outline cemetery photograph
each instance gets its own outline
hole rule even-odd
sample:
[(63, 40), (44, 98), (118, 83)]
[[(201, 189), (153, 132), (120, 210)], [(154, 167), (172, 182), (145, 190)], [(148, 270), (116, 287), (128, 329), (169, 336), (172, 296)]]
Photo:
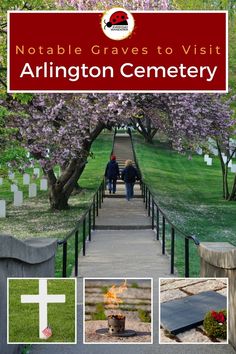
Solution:
[[(76, 327), (77, 323), (76, 312), (76, 284), (74, 279), (43, 279), (37, 280), (32, 278), (20, 279), (9, 279), (8, 288), (9, 299), (8, 308), (9, 323), (8, 332), (8, 343), (46, 343), (50, 342), (59, 343), (76, 343)], [(46, 312), (44, 302), (39, 306), (41, 294), (44, 294), (46, 306)]]
[(84, 325), (85, 329), (84, 338), (84, 343), (117, 343), (122, 344), (127, 343), (152, 343), (152, 283), (151, 279), (138, 279), (85, 279), (84, 288), (84, 297), (85, 301), (84, 314)]
[(227, 323), (228, 307), (228, 278), (191, 278), (187, 279), (183, 278), (160, 279), (159, 291), (160, 301), (160, 343), (170, 343), (174, 344), (183, 343), (197, 343), (208, 344), (219, 343), (224, 344), (228, 342), (227, 329)]
[[(0, 7), (0, 354), (110, 354), (125, 353), (127, 348), (128, 354), (166, 354), (171, 350), (175, 354), (234, 354), (236, 349), (236, 93), (236, 5), (234, 0), (167, 0), (143, 1), (1, 0)], [(228, 11), (229, 73), (229, 93), (112, 92), (102, 93), (7, 93), (7, 86), (7, 10), (32, 11), (103, 11), (115, 6), (126, 8), (131, 11)], [(40, 288), (39, 279), (49, 278), (47, 295), (68, 295), (70, 305), (63, 307), (61, 302), (48, 305), (48, 321), (41, 329), (39, 318), (39, 303), (21, 303), (21, 296), (37, 296)], [(196, 301), (202, 303), (211, 299), (209, 307), (191, 327), (172, 315), (186, 299)], [(76, 297), (66, 282), (77, 280)], [(66, 280), (57, 290), (53, 280)], [(48, 339), (40, 338), (39, 330), (45, 330)], [(8, 281), (10, 286), (9, 305), (7, 295)], [(118, 344), (130, 344), (121, 349)], [(107, 344), (101, 347), (90, 344)], [(168, 321), (178, 319), (174, 324)]]

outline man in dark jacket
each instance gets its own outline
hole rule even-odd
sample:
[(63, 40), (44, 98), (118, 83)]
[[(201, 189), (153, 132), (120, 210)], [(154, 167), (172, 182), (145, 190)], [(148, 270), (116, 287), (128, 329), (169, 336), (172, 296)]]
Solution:
[(116, 184), (120, 174), (119, 169), (118, 163), (116, 161), (116, 156), (112, 154), (110, 162), (108, 162), (105, 173), (105, 176), (108, 180), (108, 187), (110, 195), (112, 190), (114, 195), (116, 192)]
[(134, 192), (134, 186), (136, 179), (139, 179), (139, 175), (137, 170), (133, 165), (132, 160), (127, 160), (125, 163), (125, 168), (122, 172), (122, 180), (124, 180), (126, 188), (126, 197), (128, 201), (133, 198)]

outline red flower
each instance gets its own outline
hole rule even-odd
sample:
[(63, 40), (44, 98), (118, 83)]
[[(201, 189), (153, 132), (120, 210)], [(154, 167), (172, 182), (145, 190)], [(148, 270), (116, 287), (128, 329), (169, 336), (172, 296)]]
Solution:
[(221, 312), (212, 311), (211, 314), (212, 316), (216, 321), (220, 323), (224, 323), (225, 321), (225, 317), (223, 313), (224, 312), (219, 311)]

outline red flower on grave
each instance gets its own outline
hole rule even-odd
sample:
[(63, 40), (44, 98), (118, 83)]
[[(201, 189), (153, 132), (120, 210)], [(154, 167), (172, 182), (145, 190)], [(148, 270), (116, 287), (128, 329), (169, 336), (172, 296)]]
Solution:
[(211, 311), (211, 314), (214, 319), (218, 322), (220, 323), (224, 323), (225, 321), (226, 320), (224, 315), (223, 312), (219, 311), (221, 312)]

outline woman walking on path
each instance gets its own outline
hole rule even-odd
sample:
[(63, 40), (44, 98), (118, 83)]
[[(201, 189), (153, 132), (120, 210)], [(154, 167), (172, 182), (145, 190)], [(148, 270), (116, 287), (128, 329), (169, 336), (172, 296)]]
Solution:
[(136, 168), (133, 165), (133, 164), (132, 160), (127, 160), (125, 163), (125, 168), (122, 172), (122, 180), (124, 180), (126, 188), (126, 197), (128, 201), (133, 198), (134, 192), (134, 185), (137, 178), (138, 181), (139, 177), (138, 172)]
[(112, 154), (111, 158), (106, 167), (105, 176), (108, 180), (108, 185), (109, 193), (113, 192), (114, 195), (116, 192), (116, 187), (117, 179), (118, 179), (120, 175), (118, 163), (116, 161), (116, 156)]

